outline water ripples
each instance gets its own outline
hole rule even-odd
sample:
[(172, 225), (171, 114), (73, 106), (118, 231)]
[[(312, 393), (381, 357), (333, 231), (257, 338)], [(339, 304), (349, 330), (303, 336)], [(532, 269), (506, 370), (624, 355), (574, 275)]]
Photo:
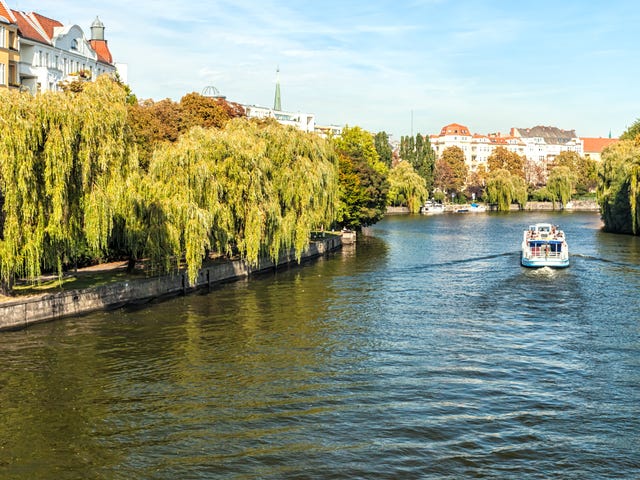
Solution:
[[(236, 479), (327, 478), (634, 478), (639, 468), (640, 340), (639, 259), (625, 239), (586, 231), (572, 243), (572, 266), (564, 270), (520, 268), (517, 242), (528, 219), (517, 214), (476, 218), (460, 216), (390, 218), (373, 228), (373, 237), (364, 239), (357, 247), (319, 262), (221, 288), (214, 292), (48, 324), (0, 336), (0, 400), (4, 415), (0, 434), (0, 478), (232, 478)], [(563, 228), (570, 233), (592, 220), (581, 215), (563, 218)], [(515, 237), (512, 246), (494, 239)]]

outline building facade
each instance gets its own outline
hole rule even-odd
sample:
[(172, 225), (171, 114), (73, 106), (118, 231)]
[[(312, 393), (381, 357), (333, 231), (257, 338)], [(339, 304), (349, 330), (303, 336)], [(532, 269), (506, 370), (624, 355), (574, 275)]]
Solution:
[(19, 88), (18, 68), (20, 56), (19, 51), (18, 29), (15, 17), (12, 12), (4, 2), (4, 0), (0, 0), (0, 87), (5, 88)]
[(596, 138), (590, 137), (582, 137), (581, 140), (583, 144), (583, 156), (599, 162), (601, 159), (601, 155), (604, 149), (609, 146), (614, 144), (620, 140), (617, 138), (604, 138), (600, 137)]
[(470, 172), (477, 172), (483, 168), (488, 170), (488, 159), (496, 148), (500, 147), (524, 157), (529, 161), (540, 166), (544, 169), (563, 151), (573, 151), (583, 156), (583, 144), (581, 139), (577, 137), (574, 131), (567, 131), (552, 127), (512, 128), (508, 136), (499, 133), (481, 134), (472, 134), (467, 126), (454, 123), (443, 127), (439, 135), (430, 135), (430, 141), (438, 159), (446, 149), (453, 146), (459, 147), (465, 155), (465, 160)]
[[(91, 38), (87, 40), (82, 29), (77, 25), (65, 25), (56, 20), (34, 12), (30, 13), (9, 9), (4, 0), (0, 0), (0, 32), (5, 40), (0, 40), (0, 62), (8, 66), (0, 67), (0, 70), (5, 70), (6, 83), (33, 92), (56, 91), (61, 89), (61, 83), (79, 79), (92, 80), (103, 74), (115, 74), (116, 68), (104, 36), (104, 26), (97, 17), (91, 27)], [(5, 63), (7, 54), (2, 46), (13, 42), (8, 54), (11, 58)]]
[(251, 105), (243, 105), (247, 117), (260, 119), (273, 118), (279, 123), (283, 125), (292, 126), (304, 132), (315, 132), (315, 114), (299, 113), (281, 111), (266, 107)]

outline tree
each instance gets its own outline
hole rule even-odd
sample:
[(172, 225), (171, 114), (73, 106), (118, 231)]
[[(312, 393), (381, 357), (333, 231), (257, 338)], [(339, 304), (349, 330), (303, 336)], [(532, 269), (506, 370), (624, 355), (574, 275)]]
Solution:
[(546, 188), (554, 203), (558, 200), (562, 206), (566, 205), (572, 197), (575, 184), (575, 175), (569, 167), (565, 166), (556, 166), (550, 173)]
[(546, 181), (546, 171), (545, 167), (541, 162), (533, 160), (525, 159), (523, 169), (524, 169), (525, 179), (528, 185), (530, 185), (534, 188), (539, 188), (545, 185)]
[(640, 235), (640, 146), (631, 140), (624, 140), (605, 148), (602, 154), (602, 159), (598, 173), (597, 201), (600, 205), (605, 231)]
[(509, 211), (511, 203), (518, 203), (522, 209), (527, 202), (527, 187), (525, 181), (521, 176), (512, 173), (505, 169), (498, 169), (490, 173), (487, 181), (486, 192), (486, 198), (489, 203), (497, 204), (497, 211)]
[(489, 172), (492, 172), (500, 169), (504, 169), (515, 175), (525, 178), (524, 168), (525, 158), (514, 152), (508, 150), (504, 147), (497, 147), (487, 159)]
[(428, 136), (423, 136), (419, 133), (414, 137), (401, 137), (400, 158), (410, 163), (418, 174), (424, 179), (427, 189), (431, 192), (433, 191), (436, 159), (436, 154), (432, 147)]
[(245, 116), (244, 108), (239, 105), (222, 99), (203, 96), (197, 93), (190, 93), (182, 97), (179, 103), (166, 99), (156, 102), (149, 100), (131, 105), (129, 109), (130, 122), (139, 152), (141, 165), (146, 168), (149, 163), (154, 150), (160, 143), (167, 142), (173, 143), (177, 141), (179, 137), (193, 127), (214, 128), (223, 128), (230, 119)]
[(620, 136), (620, 140), (628, 140), (635, 141), (637, 144), (640, 143), (640, 117)]
[(389, 137), (386, 132), (382, 131), (377, 133), (374, 138), (375, 148), (378, 154), (380, 161), (385, 164), (390, 169), (392, 165), (392, 150), (391, 146), (389, 142)]
[(408, 206), (411, 213), (418, 213), (421, 207), (428, 198), (428, 191), (425, 187), (423, 178), (416, 173), (412, 166), (407, 161), (403, 161), (390, 170), (389, 175), (389, 182), (390, 188), (389, 190), (388, 201), (390, 205), (403, 206)]
[(43, 270), (57, 270), (61, 276), (64, 263), (77, 259), (79, 252), (88, 249), (93, 255), (100, 255), (106, 247), (112, 224), (113, 208), (128, 172), (137, 168), (135, 153), (131, 148), (131, 135), (127, 122), (126, 91), (106, 75), (93, 82), (87, 82), (80, 92), (50, 93), (35, 96), (7, 91), (0, 92), (0, 116), (11, 125), (11, 130), (0, 138), (0, 189), (3, 198), (2, 229), (0, 233), (0, 278), (5, 291), (10, 290), (15, 278), (19, 276), (35, 281)]
[(340, 137), (334, 139), (333, 143), (339, 157), (339, 170), (340, 202), (338, 214), (338, 222), (345, 226), (352, 228), (359, 228), (373, 224), (382, 218), (386, 210), (388, 187), (387, 174), (389, 169), (380, 161), (374, 145), (373, 136), (359, 127), (345, 127)]
[[(224, 130), (206, 130), (199, 127), (193, 128), (176, 143), (156, 152), (149, 170), (151, 188), (161, 191), (156, 202), (166, 220), (163, 224), (171, 238), (176, 238), (186, 260), (190, 282), (194, 280), (208, 249), (229, 253), (235, 249), (251, 264), (255, 266), (263, 255), (277, 261), (282, 249), (294, 248), (298, 259), (309, 242), (311, 231), (333, 223), (336, 213), (337, 191), (337, 158), (329, 143), (322, 139), (276, 123), (263, 123), (237, 119), (228, 123)], [(174, 240), (160, 244), (151, 239), (146, 240), (149, 248), (176, 245)], [(158, 238), (165, 239), (163, 230)]]
[(484, 165), (480, 165), (477, 170), (469, 173), (465, 191), (468, 197), (479, 199), (483, 196), (486, 186), (488, 174)]
[(441, 158), (437, 162), (435, 168), (435, 176), (434, 183), (435, 187), (447, 192), (460, 192), (465, 183), (468, 173), (468, 168), (465, 161), (464, 153), (458, 146), (453, 146), (445, 149), (442, 154)]

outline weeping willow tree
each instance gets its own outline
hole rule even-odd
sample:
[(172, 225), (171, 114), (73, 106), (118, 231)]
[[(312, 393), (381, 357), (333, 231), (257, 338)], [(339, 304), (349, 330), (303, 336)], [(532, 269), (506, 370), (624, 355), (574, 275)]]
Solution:
[(409, 162), (403, 161), (389, 171), (388, 179), (390, 187), (388, 195), (388, 201), (390, 205), (398, 205), (407, 206), (411, 213), (418, 213), (422, 204), (428, 199), (428, 192), (424, 178), (417, 173)]
[(597, 200), (600, 205), (605, 231), (640, 235), (640, 146), (630, 140), (624, 140), (608, 147), (603, 151), (601, 163), (598, 172)]
[[(298, 260), (309, 241), (311, 230), (333, 222), (337, 195), (337, 160), (329, 144), (322, 139), (269, 122), (262, 124), (238, 119), (231, 122), (222, 130), (192, 129), (175, 144), (156, 151), (150, 164), (148, 178), (141, 183), (148, 195), (152, 194), (164, 220), (164, 231), (158, 232), (156, 244), (149, 244), (140, 233), (146, 229), (123, 228), (130, 246), (140, 245), (138, 252), (143, 255), (161, 258), (171, 252), (183, 252), (187, 265), (190, 283), (194, 281), (208, 250), (231, 253), (235, 250), (253, 266), (264, 255), (276, 260), (283, 249), (294, 247)], [(131, 223), (145, 225), (145, 220), (137, 217)], [(135, 217), (141, 212), (131, 211), (130, 215)]]
[(496, 204), (498, 211), (509, 211), (511, 203), (518, 203), (522, 209), (526, 204), (527, 200), (527, 189), (525, 180), (520, 175), (515, 175), (504, 169), (499, 169), (494, 172), (492, 172), (487, 180), (486, 191), (486, 198), (489, 203)]
[(563, 208), (571, 199), (575, 188), (576, 178), (570, 167), (565, 166), (554, 167), (551, 172), (547, 181), (546, 190), (554, 205), (557, 200)]
[(125, 102), (126, 92), (116, 83), (105, 76), (78, 93), (47, 93), (35, 96), (9, 91), (0, 92), (0, 117), (3, 133), (0, 143), (0, 189), (3, 200), (0, 239), (0, 277), (6, 293), (18, 276), (35, 281), (43, 270), (56, 269), (61, 275), (63, 262), (75, 259), (82, 247), (96, 253), (106, 247), (111, 225), (113, 200), (117, 197), (123, 179), (135, 163), (135, 156), (131, 156)]

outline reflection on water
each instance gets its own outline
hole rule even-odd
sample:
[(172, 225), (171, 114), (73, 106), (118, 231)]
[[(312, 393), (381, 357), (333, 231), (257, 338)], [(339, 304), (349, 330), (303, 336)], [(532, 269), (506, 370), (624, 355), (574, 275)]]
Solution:
[[(219, 288), (208, 294), (176, 298), (134, 309), (94, 314), (0, 335), (0, 407), (0, 478), (552, 478), (634, 478), (640, 466), (639, 440), (640, 370), (640, 279), (638, 239), (600, 233), (597, 214), (542, 214), (409, 216), (386, 218), (356, 245), (324, 260)], [(525, 225), (539, 221), (559, 223), (567, 233), (572, 253), (571, 268), (529, 270), (519, 266), (519, 242)]]

